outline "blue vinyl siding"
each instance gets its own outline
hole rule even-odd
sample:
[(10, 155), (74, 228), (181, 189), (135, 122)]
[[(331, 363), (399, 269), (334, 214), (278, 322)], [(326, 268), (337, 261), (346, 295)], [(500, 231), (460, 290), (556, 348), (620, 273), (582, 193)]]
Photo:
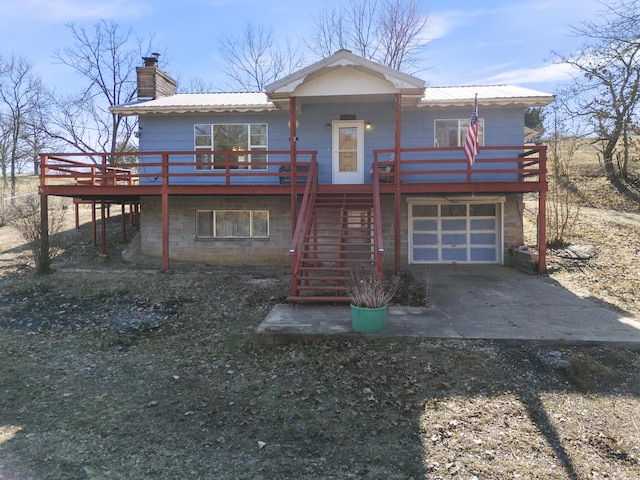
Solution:
[[(317, 151), (320, 183), (331, 183), (332, 155), (332, 139), (331, 122), (344, 114), (355, 115), (357, 120), (371, 123), (372, 129), (364, 131), (364, 183), (371, 183), (370, 171), (373, 160), (373, 150), (393, 148), (395, 111), (393, 102), (372, 103), (342, 103), (304, 104), (298, 116), (297, 149)], [(235, 113), (204, 115), (171, 115), (141, 116), (139, 120), (140, 128), (139, 146), (141, 151), (194, 151), (194, 124), (232, 123), (268, 123), (268, 150), (289, 150), (288, 112), (266, 113)], [(469, 109), (454, 108), (450, 109), (423, 109), (402, 111), (402, 148), (434, 147), (434, 120), (439, 119), (454, 119), (465, 118), (470, 115)], [(524, 117), (522, 108), (481, 108), (479, 114), (485, 121), (485, 146), (521, 145), (523, 140)], [(459, 164), (462, 173), (436, 177), (425, 175), (414, 180), (423, 182), (444, 181), (466, 181), (465, 165)], [(222, 183), (223, 179), (219, 177), (196, 177), (186, 176), (172, 179), (172, 183), (190, 184), (203, 183)], [(266, 177), (247, 176), (234, 178), (237, 183), (278, 183), (278, 176)], [(475, 181), (517, 181), (513, 174), (488, 174), (474, 177)], [(515, 168), (515, 165), (495, 164), (475, 164), (476, 171), (485, 168)], [(186, 165), (172, 169), (172, 173), (194, 173), (196, 168)], [(269, 155), (269, 162), (287, 162), (290, 157)], [(460, 158), (459, 152), (438, 152), (440, 158), (450, 155)], [(193, 156), (187, 155), (173, 160), (193, 162)], [(451, 169), (452, 165), (434, 164), (433, 169)], [(144, 157), (145, 161), (160, 162), (159, 157)], [(152, 170), (142, 168), (145, 173), (159, 173), (159, 167)], [(309, 156), (300, 155), (298, 162), (309, 161)], [(278, 165), (268, 167), (270, 172), (278, 172)], [(503, 154), (513, 156), (512, 151)], [(390, 160), (381, 156), (382, 161)], [(147, 182), (154, 179), (142, 179)]]

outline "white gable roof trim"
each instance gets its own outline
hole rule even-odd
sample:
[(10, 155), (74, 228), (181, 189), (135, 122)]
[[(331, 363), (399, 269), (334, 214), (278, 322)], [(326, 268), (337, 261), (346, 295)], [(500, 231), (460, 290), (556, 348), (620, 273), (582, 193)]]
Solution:
[(304, 83), (343, 67), (348, 67), (385, 80), (399, 91), (421, 92), (426, 84), (423, 80), (356, 55), (347, 50), (340, 50), (334, 54), (270, 84), (266, 86), (266, 93), (271, 98), (281, 98), (294, 95), (297, 88)]

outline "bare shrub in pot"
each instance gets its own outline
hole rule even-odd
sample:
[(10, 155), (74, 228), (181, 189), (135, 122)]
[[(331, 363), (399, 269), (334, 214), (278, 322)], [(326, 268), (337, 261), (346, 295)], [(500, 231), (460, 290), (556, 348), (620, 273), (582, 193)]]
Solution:
[(374, 268), (367, 265), (358, 265), (351, 271), (349, 283), (350, 293), (352, 304), (358, 307), (365, 308), (379, 308), (387, 305), (391, 300), (395, 294), (399, 286), (400, 279), (396, 276), (388, 279)]

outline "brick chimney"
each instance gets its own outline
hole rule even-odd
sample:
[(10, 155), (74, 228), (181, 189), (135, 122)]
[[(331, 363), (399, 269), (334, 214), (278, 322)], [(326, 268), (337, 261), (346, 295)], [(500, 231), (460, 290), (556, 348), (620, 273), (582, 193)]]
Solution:
[(144, 66), (136, 68), (137, 78), (137, 91), (138, 99), (143, 100), (147, 100), (170, 96), (176, 94), (177, 82), (163, 71), (158, 68), (158, 60), (159, 54), (155, 53), (150, 57), (143, 57)]

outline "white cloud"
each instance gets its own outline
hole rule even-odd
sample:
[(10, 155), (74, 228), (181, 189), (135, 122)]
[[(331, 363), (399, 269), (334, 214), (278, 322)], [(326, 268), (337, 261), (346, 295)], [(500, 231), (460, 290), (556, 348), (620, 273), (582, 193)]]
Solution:
[(442, 13), (438, 14), (429, 14), (427, 27), (427, 31), (425, 35), (428, 42), (444, 37), (454, 28), (458, 22), (456, 20), (456, 15), (451, 13)]
[(151, 6), (144, 1), (113, 0), (109, 1), (101, 0), (28, 0), (9, 6), (0, 6), (0, 15), (6, 18), (23, 18), (27, 16), (31, 19), (49, 23), (69, 22), (95, 19), (122, 18), (138, 17), (150, 11)]
[(516, 84), (521, 85), (526, 84), (551, 82), (556, 83), (570, 80), (573, 71), (569, 65), (560, 63), (555, 63), (536, 67), (526, 68), (521, 68), (503, 72), (483, 79), (477, 82), (483, 84)]

